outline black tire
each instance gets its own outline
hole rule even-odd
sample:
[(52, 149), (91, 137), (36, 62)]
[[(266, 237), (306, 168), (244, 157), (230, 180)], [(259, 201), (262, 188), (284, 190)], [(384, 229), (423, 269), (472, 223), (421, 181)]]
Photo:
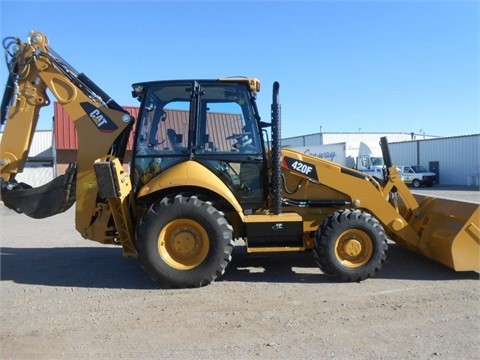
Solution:
[(416, 179), (415, 178), (412, 182), (412, 186), (415, 188), (419, 188), (421, 185), (421, 184), (420, 180)]
[(143, 267), (153, 280), (160, 283), (165, 287), (172, 288), (200, 287), (211, 283), (221, 276), (230, 262), (234, 244), (232, 227), (227, 221), (222, 212), (218, 211), (210, 202), (203, 201), (195, 196), (188, 197), (178, 195), (174, 197), (165, 198), (151, 206), (147, 213), (141, 219), (137, 232), (137, 243), (139, 259)]
[(386, 254), (388, 249), (387, 240), (383, 227), (372, 215), (364, 211), (347, 209), (336, 212), (324, 219), (315, 236), (313, 252), (316, 263), (329, 279), (341, 282), (358, 282), (374, 276), (381, 268), (386, 259)]

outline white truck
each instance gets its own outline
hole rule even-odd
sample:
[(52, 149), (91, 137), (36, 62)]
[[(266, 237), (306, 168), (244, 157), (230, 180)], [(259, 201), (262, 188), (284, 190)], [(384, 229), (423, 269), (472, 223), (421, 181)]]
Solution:
[(369, 143), (361, 141), (351, 141), (347, 142), (298, 147), (293, 148), (304, 153), (332, 161), (344, 166), (350, 167), (369, 174), (378, 180), (383, 180), (383, 171), (384, 163), (383, 158), (379, 144)]
[(423, 185), (429, 187), (431, 187), (436, 181), (436, 174), (427, 170), (426, 168), (420, 165), (399, 165), (401, 166), (396, 166), (400, 175), (401, 175), (403, 181), (407, 184), (417, 188)]

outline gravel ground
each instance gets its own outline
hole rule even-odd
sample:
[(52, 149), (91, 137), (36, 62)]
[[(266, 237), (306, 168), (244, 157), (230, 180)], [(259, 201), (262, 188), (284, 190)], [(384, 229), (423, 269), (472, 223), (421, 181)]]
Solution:
[[(376, 277), (359, 283), (338, 284), (328, 281), (314, 263), (311, 253), (268, 255), (247, 255), (242, 247), (235, 248), (232, 262), (221, 280), (200, 289), (162, 290), (150, 281), (136, 259), (123, 259), (121, 249), (84, 240), (74, 230), (73, 210), (45, 220), (35, 220), (0, 207), (1, 233), (1, 301), (0, 358), (6, 359), (325, 359), (480, 359), (480, 332), (479, 277), (477, 272), (457, 272), (390, 243), (387, 262)], [(414, 191), (480, 203), (480, 192), (466, 188), (444, 189), (437, 187)]]

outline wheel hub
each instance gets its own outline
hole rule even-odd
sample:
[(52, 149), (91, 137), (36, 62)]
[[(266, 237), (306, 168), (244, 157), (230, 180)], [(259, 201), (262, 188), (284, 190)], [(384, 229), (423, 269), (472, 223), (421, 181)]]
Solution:
[(335, 247), (335, 254), (338, 260), (346, 267), (355, 268), (365, 265), (369, 260), (373, 253), (373, 247), (372, 242), (368, 235), (364, 231), (357, 229), (349, 229), (342, 234), (337, 240)]
[(342, 243), (342, 248), (345, 253), (346, 254), (351, 257), (355, 257), (359, 255), (360, 254), (362, 250), (362, 246), (360, 242), (358, 240), (354, 239), (349, 239)]
[(172, 247), (175, 252), (179, 255), (187, 256), (195, 252), (198, 247), (198, 243), (200, 239), (200, 235), (194, 229), (185, 227), (182, 229), (177, 229), (172, 235)]
[(209, 240), (207, 232), (198, 222), (188, 219), (176, 219), (166, 225), (162, 230), (159, 237), (158, 246), (158, 250), (164, 261), (174, 268), (180, 270), (188, 270), (200, 265), (206, 259), (209, 249)]

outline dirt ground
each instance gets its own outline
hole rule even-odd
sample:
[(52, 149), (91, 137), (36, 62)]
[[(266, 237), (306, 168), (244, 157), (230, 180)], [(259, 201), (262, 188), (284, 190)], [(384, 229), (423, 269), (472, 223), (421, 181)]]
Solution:
[[(121, 249), (84, 240), (75, 232), (73, 211), (43, 220), (35, 220), (12, 212), (0, 205), (1, 235), (1, 301), (0, 358), (6, 359), (408, 359), (480, 359), (480, 332), (479, 275), (474, 272), (458, 273), (391, 243), (384, 267), (376, 277), (359, 283), (338, 284), (328, 281), (313, 262), (311, 253), (248, 256), (241, 246), (234, 250), (233, 260), (221, 280), (200, 289), (162, 290), (149, 280), (136, 259), (123, 259)], [(438, 188), (421, 191), (479, 202), (480, 192)]]

